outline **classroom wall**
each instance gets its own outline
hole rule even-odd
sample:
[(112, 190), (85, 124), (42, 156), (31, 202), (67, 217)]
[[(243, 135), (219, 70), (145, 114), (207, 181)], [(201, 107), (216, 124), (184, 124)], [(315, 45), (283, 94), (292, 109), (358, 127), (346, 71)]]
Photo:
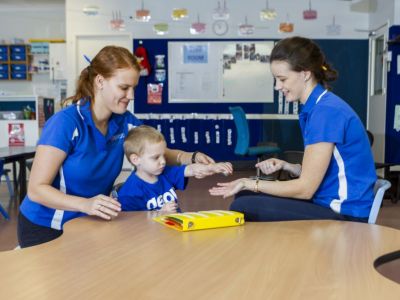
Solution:
[[(335, 91), (352, 105), (364, 122), (366, 117), (368, 60), (368, 35), (370, 12), (363, 7), (353, 7), (354, 1), (324, 0), (312, 1), (312, 9), (317, 10), (318, 16), (316, 20), (303, 20), (303, 11), (309, 8), (309, 0), (294, 1), (290, 0), (269, 0), (269, 8), (274, 8), (279, 16), (273, 21), (260, 21), (259, 12), (266, 7), (266, 0), (247, 1), (245, 5), (240, 1), (226, 0), (230, 13), (228, 33), (222, 37), (215, 36), (210, 27), (213, 21), (212, 14), (217, 5), (217, 0), (192, 1), (174, 0), (162, 5), (156, 0), (144, 0), (144, 8), (151, 11), (152, 19), (147, 23), (136, 22), (130, 18), (141, 5), (141, 1), (116, 0), (112, 2), (101, 0), (96, 2), (100, 12), (95, 16), (87, 16), (83, 14), (82, 9), (87, 4), (77, 0), (66, 0), (67, 49), (68, 57), (73, 56), (76, 48), (74, 43), (76, 34), (86, 34), (95, 36), (99, 34), (118, 34), (111, 30), (109, 23), (113, 12), (120, 12), (125, 23), (127, 32), (132, 33), (133, 40), (148, 39), (158, 40), (179, 39), (220, 39), (239, 40), (244, 38), (249, 39), (262, 39), (277, 40), (293, 35), (301, 35), (318, 40), (322, 48), (326, 50), (341, 74), (341, 79), (334, 86)], [(260, 140), (272, 140), (277, 141), (286, 149), (294, 149), (298, 150), (302, 148), (302, 141), (297, 121), (252, 121), (253, 130), (252, 145)], [(146, 83), (142, 80), (135, 96), (135, 112), (146, 113), (150, 110), (156, 112), (198, 112), (227, 113), (227, 105), (197, 105), (193, 106), (164, 104), (160, 107), (146, 107)], [(255, 34), (249, 37), (239, 36), (237, 32), (238, 24), (244, 23), (246, 15), (249, 23), (255, 26)], [(207, 23), (206, 32), (199, 36), (194, 36), (189, 33), (190, 24), (197, 20), (198, 13), (201, 22)], [(242, 103), (248, 113), (264, 113), (271, 112), (271, 105), (265, 104), (248, 104)], [(187, 8), (190, 16), (182, 21), (172, 21), (170, 15), (173, 8)], [(169, 35), (159, 36), (154, 33), (153, 25), (158, 22), (166, 22), (170, 25)], [(288, 21), (294, 23), (294, 32), (290, 34), (283, 34), (278, 32), (279, 23)], [(327, 35), (327, 25), (332, 24), (334, 16), (336, 24), (341, 26), (341, 31), (339, 35)], [(73, 74), (69, 73), (68, 88), (69, 93), (73, 92), (78, 70)], [(376, 20), (383, 17), (377, 14)], [(353, 90), (361, 91), (354, 95)], [(388, 10), (383, 14), (386, 18)], [(149, 51), (154, 50), (151, 45)], [(261, 131), (254, 128), (262, 128)]]
[[(37, 4), (18, 2), (13, 4), (7, 3), (0, 3), (0, 37), (1, 43), (10, 43), (15, 38), (23, 39), (26, 43), (30, 39), (65, 39), (66, 35), (65, 26), (65, 7), (64, 3), (46, 4)], [(24, 94), (28, 95), (33, 93), (35, 87), (51, 84), (48, 73), (44, 75), (34, 75), (31, 81), (0, 81), (0, 93)]]

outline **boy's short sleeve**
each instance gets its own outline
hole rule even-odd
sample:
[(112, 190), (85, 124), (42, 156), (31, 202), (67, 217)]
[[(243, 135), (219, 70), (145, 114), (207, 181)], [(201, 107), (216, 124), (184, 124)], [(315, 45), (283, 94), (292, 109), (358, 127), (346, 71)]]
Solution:
[(167, 166), (164, 171), (163, 174), (167, 179), (176, 189), (183, 190), (186, 188), (187, 182), (188, 182), (186, 177), (185, 179), (184, 173), (186, 166), (187, 165), (182, 165), (184, 166)]
[(345, 135), (347, 123), (347, 119), (345, 114), (338, 109), (333, 107), (325, 106), (321, 105), (310, 114), (306, 124), (304, 135), (304, 145), (317, 144), (315, 143), (325, 142), (337, 144), (340, 144), (344, 142)]
[(40, 138), (37, 144), (40, 145), (47, 145), (55, 147), (67, 153), (69, 153), (72, 148), (74, 138), (79, 136), (79, 131), (76, 122), (62, 111), (49, 118), (44, 127)]
[(121, 203), (121, 207), (122, 211), (142, 211), (147, 210), (146, 205), (146, 201), (143, 200), (143, 194), (136, 184), (128, 179), (120, 189), (118, 192), (118, 201)]

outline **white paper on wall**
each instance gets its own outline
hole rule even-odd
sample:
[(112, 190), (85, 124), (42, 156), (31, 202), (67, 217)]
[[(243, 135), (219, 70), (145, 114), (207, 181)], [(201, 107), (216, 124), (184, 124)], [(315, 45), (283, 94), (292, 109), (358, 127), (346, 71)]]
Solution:
[(283, 112), (283, 93), (280, 91), (279, 90), (278, 97), (278, 114), (282, 114)]
[(400, 105), (396, 105), (395, 107), (394, 122), (394, 128), (398, 133), (400, 130)]

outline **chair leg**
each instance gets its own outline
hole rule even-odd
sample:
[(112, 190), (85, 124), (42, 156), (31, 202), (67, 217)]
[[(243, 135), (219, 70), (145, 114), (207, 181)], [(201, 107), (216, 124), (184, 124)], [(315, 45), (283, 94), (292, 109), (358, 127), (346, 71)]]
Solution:
[(12, 186), (10, 178), (7, 173), (3, 174), (5, 175), (6, 181), (8, 188), (11, 199), (12, 198), (14, 197), (14, 190)]
[(0, 203), (0, 213), (3, 215), (6, 220), (9, 220), (9, 216)]

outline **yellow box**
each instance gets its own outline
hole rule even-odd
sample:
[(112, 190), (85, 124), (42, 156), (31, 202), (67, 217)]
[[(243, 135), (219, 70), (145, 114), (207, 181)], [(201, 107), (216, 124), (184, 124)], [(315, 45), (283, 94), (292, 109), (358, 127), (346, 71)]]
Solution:
[(189, 231), (234, 226), (243, 225), (245, 222), (243, 214), (238, 212), (233, 211), (221, 210), (211, 210), (207, 211), (192, 212), (182, 213), (176, 213), (160, 216), (154, 218), (152, 219), (168, 227), (175, 229), (179, 231)]

